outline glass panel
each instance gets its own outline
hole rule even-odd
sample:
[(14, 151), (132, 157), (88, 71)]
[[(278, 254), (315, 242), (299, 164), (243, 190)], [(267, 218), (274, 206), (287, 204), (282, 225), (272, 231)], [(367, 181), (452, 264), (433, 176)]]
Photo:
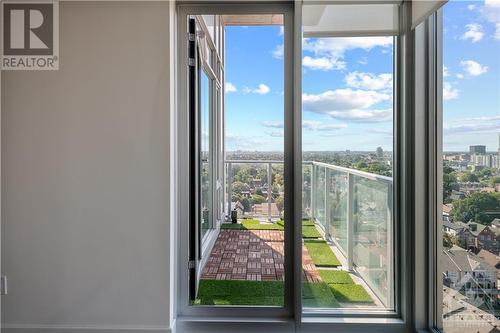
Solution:
[(314, 188), (315, 192), (314, 191), (315, 198), (314, 203), (315, 201), (315, 217), (318, 222), (325, 228), (325, 167), (315, 166), (315, 184)]
[(347, 248), (347, 229), (348, 207), (348, 184), (349, 178), (347, 174), (334, 170), (328, 170), (330, 179), (328, 190), (329, 200), (329, 207), (331, 211), (328, 223), (329, 226), (327, 234), (333, 241), (337, 243), (340, 251), (345, 255), (348, 255), (345, 251)]
[(500, 256), (500, 101), (498, 93), (500, 89), (500, 18), (498, 1), (458, 1), (452, 0), (444, 6), (443, 13), (443, 153), (442, 160), (443, 166), (442, 219), (442, 252), (439, 259), (442, 273), (438, 278), (442, 289), (438, 291), (442, 299), (442, 327), (445, 333), (480, 332), (498, 332), (500, 327), (500, 303), (499, 298)]
[(303, 273), (303, 305), (306, 312), (319, 308), (333, 312), (337, 309), (356, 311), (394, 310), (394, 260), (392, 207), (393, 123), (393, 74), (394, 38), (386, 35), (397, 33), (397, 5), (325, 5), (317, 3), (303, 5), (304, 32), (302, 62), (302, 109), (303, 161), (310, 169), (304, 167), (303, 191), (309, 190), (309, 194), (303, 194), (313, 208), (309, 212), (307, 204), (302, 204), (304, 211), (302, 215), (311, 217), (303, 220), (303, 247), (302, 251)]
[(392, 276), (392, 255), (390, 227), (391, 222), (391, 215), (392, 179), (381, 178), (376, 180), (372, 180), (359, 176), (352, 176), (353, 186), (353, 262), (359, 275), (378, 298), (384, 306), (390, 308), (392, 304), (392, 290), (391, 286)]
[(212, 180), (213, 178), (212, 153), (213, 152), (211, 142), (213, 138), (212, 114), (211, 101), (211, 81), (203, 70), (200, 70), (200, 93), (199, 102), (200, 128), (200, 176), (201, 198), (200, 212), (201, 222), (201, 238), (203, 239), (208, 230), (213, 228)]
[[(220, 165), (225, 172), (214, 181), (205, 180), (203, 184), (211, 187), (214, 194), (225, 191), (224, 216), (220, 224), (213, 224), (219, 232), (209, 233), (206, 251), (202, 263), (198, 294), (195, 304), (233, 306), (265, 306), (282, 307), (284, 303), (284, 289), (285, 223), (283, 217), (285, 189), (284, 176), (283, 134), (284, 112), (284, 57), (270, 55), (270, 48), (284, 43), (282, 24), (283, 15), (230, 15), (216, 18), (214, 22), (221, 22), (221, 38), (216, 44), (224, 46), (225, 62), (213, 70), (226, 80), (223, 85), (225, 89), (220, 105), (216, 103), (216, 115), (212, 119), (220, 119), (221, 125), (212, 130), (219, 132), (222, 149), (219, 154), (213, 154), (216, 161), (208, 160), (214, 165)], [(212, 16), (203, 16), (210, 30)], [(276, 25), (271, 18), (281, 16)], [(213, 82), (212, 91), (217, 91), (216, 82)], [(204, 131), (212, 131), (208, 127), (202, 126)], [(205, 96), (202, 86), (201, 97)], [(202, 114), (202, 122), (207, 123)], [(202, 196), (209, 196), (203, 191)], [(212, 58), (217, 59), (215, 52)], [(209, 205), (209, 200), (203, 200)]]
[(214, 32), (215, 26), (215, 16), (213, 15), (202, 15), (204, 21), (209, 33), (210, 37), (214, 43), (215, 45), (215, 30)]

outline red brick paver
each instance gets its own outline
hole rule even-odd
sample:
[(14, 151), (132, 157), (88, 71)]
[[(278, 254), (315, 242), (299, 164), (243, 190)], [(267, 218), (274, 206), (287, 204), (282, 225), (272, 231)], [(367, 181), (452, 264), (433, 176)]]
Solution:
[[(235, 280), (280, 281), (284, 280), (284, 232), (277, 230), (221, 230), (203, 271), (201, 279)], [(303, 271), (303, 278), (309, 282), (316, 282), (321, 281), (318, 271), (307, 251), (306, 247), (302, 245)]]

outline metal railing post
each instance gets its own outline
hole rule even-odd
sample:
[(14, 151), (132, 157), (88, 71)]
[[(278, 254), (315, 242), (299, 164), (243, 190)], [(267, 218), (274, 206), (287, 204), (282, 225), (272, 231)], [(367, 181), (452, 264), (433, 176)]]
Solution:
[(227, 173), (227, 196), (228, 194), (227, 202), (228, 206), (227, 207), (227, 220), (230, 220), (231, 218), (231, 212), (232, 192), (232, 180), (231, 182), (232, 174), (232, 163), (230, 162), (228, 162)]
[(314, 222), (315, 218), (315, 165), (313, 164), (311, 164), (311, 168), (310, 185), (310, 200), (311, 208), (310, 206), (311, 214), (311, 218)]
[(271, 208), (272, 202), (272, 164), (270, 163), (268, 163), (268, 221), (271, 222), (272, 220)]
[(392, 307), (394, 303), (394, 283), (393, 278), (394, 269), (393, 265), (394, 261), (393, 230), (393, 216), (392, 212), (393, 194), (393, 188), (391, 183), (388, 183), (387, 198), (387, 226), (386, 230), (387, 259), (386, 259), (388, 286), (388, 295), (387, 304)]
[(331, 240), (331, 225), (330, 227), (331, 221), (330, 222), (331, 217), (330, 201), (331, 181), (331, 173), (329, 169), (325, 167), (325, 222), (325, 235), (327, 239), (327, 240)]
[(354, 176), (350, 173), (348, 173), (348, 192), (347, 215), (347, 269), (351, 272), (353, 269), (353, 258), (354, 226)]

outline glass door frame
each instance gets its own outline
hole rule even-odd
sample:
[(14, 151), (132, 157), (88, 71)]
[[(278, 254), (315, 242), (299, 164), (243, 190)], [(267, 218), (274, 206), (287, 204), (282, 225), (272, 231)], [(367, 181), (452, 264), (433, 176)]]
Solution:
[[(425, 208), (416, 202), (412, 192), (414, 183), (414, 161), (424, 157), (415, 149), (413, 103), (413, 33), (411, 29), (411, 4), (405, 0), (400, 7), (400, 34), (396, 38), (395, 84), (394, 157), (394, 209), (395, 305), (396, 311), (391, 313), (385, 311), (368, 313), (355, 313), (351, 311), (304, 313), (302, 307), (302, 258), (301, 254), (302, 214), (301, 196), (302, 192), (302, 148), (301, 139), (302, 87), (302, 25), (301, 0), (281, 2), (258, 2), (230, 3), (182, 2), (177, 5), (177, 92), (177, 111), (175, 117), (175, 133), (176, 164), (178, 184), (174, 190), (176, 205), (175, 221), (179, 221), (176, 232), (177, 266), (175, 270), (176, 310), (178, 324), (191, 325), (208, 332), (225, 332), (236, 329), (238, 322), (245, 329), (249, 323), (266, 330), (321, 332), (328, 330), (360, 332), (375, 330), (379, 332), (409, 332), (416, 328), (422, 329), (422, 312), (426, 312), (428, 304), (415, 299), (415, 294), (428, 291), (416, 290), (414, 276), (416, 268), (415, 257), (426, 254), (418, 252), (415, 242), (420, 246), (420, 236), (413, 233), (415, 220), (413, 215), (416, 209)], [(188, 124), (185, 113), (186, 93), (186, 19), (188, 15), (215, 14), (260, 14), (264, 13), (285, 14), (285, 47), (284, 51), (285, 67), (285, 181), (290, 189), (285, 200), (285, 218), (295, 223), (287, 223), (285, 229), (285, 307), (225, 306), (189, 306), (187, 294), (187, 264), (186, 228), (189, 215), (188, 203), (190, 199), (185, 186), (188, 179), (186, 172), (189, 162), (185, 158), (184, 134)]]
[[(188, 16), (193, 15), (283, 14), (284, 20), (284, 115), (285, 120), (284, 139), (284, 182), (291, 188), (301, 188), (301, 183), (294, 181), (301, 179), (301, 169), (300, 142), (300, 117), (300, 108), (295, 103), (300, 100), (300, 96), (296, 96), (295, 92), (301, 90), (294, 86), (294, 82), (298, 82), (294, 73), (295, 64), (294, 59), (294, 10), (293, 1), (284, 3), (254, 4), (249, 3), (239, 4), (205, 4), (181, 3), (177, 5), (177, 75), (179, 84), (177, 106), (179, 110), (187, 110), (187, 89), (188, 83), (187, 72), (188, 64), (187, 47), (188, 41), (187, 34)], [(300, 223), (286, 223), (285, 228), (285, 256), (284, 307), (250, 306), (193, 306), (189, 304), (188, 285), (189, 264), (188, 259), (188, 246), (181, 246), (188, 243), (188, 223), (179, 223), (177, 232), (178, 254), (179, 259), (176, 276), (178, 283), (177, 294), (178, 314), (184, 316), (223, 317), (238, 318), (247, 317), (291, 319), (297, 311), (296, 304), (296, 281), (301, 281), (301, 269), (297, 269), (294, 261), (301, 260), (300, 253), (294, 255), (298, 242), (300, 250), (300, 240), (295, 239), (295, 235), (299, 235), (296, 225), (300, 228)], [(177, 169), (178, 173), (177, 200), (177, 221), (189, 221), (190, 217), (189, 203), (191, 199), (189, 193), (189, 157), (187, 144), (190, 130), (187, 112), (181, 111), (177, 113)], [(295, 190), (287, 193), (285, 197), (284, 218), (289, 221), (300, 221), (301, 215), (300, 197), (296, 197), (293, 193), (302, 193)]]

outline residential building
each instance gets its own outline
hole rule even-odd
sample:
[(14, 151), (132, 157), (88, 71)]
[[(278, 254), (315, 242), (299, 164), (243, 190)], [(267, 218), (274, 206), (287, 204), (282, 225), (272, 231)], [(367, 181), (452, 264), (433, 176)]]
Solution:
[(500, 257), (498, 254), (494, 254), (486, 250), (482, 249), (477, 254), (477, 256), (481, 258), (491, 266), (495, 268), (497, 271), (497, 288), (499, 288), (500, 286), (498, 283), (500, 280)]
[(468, 147), (470, 148), (469, 149), (470, 155), (479, 154), (486, 154), (486, 146), (484, 145), (472, 145)]
[(466, 302), (494, 314), (498, 308), (497, 269), (481, 257), (458, 246), (454, 246), (448, 250), (443, 250), (443, 254), (441, 257), (441, 263), (443, 270), (443, 285), (458, 292), (465, 297)]
[[(256, 216), (267, 216), (269, 211), (269, 204), (267, 203), (262, 203), (260, 204), (254, 204), (252, 207), (252, 213)], [(271, 203), (270, 206), (271, 216), (278, 217), (280, 216), (280, 212), (276, 204), (277, 203)]]
[(466, 249), (471, 250), (476, 250), (479, 246), (478, 237), (480, 233), (485, 227), (484, 225), (474, 222), (465, 223), (464, 227), (457, 235), (462, 246)]
[(477, 154), (471, 154), (471, 164), (476, 165), (474, 166), (479, 166), (491, 168), (492, 166), (492, 155), (483, 153), (484, 154), (475, 153)]
[(464, 223), (460, 222), (452, 222), (448, 220), (443, 220), (443, 231), (453, 236), (457, 236), (468, 226)]

